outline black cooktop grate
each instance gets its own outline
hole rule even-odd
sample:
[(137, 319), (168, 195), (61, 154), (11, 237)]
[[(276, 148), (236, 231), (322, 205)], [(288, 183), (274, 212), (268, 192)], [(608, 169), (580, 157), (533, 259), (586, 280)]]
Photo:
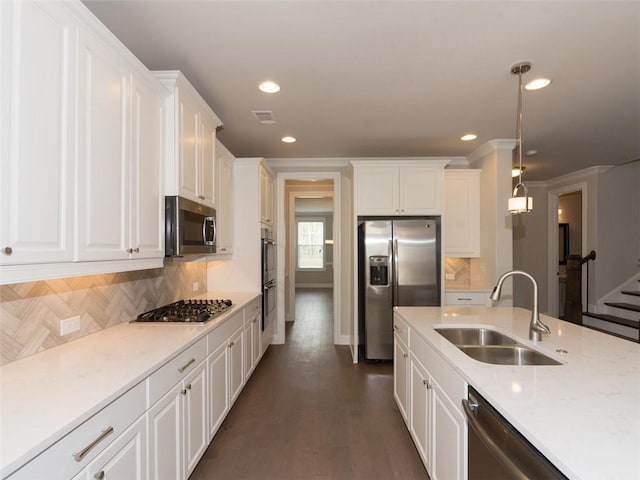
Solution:
[(207, 300), (181, 300), (146, 312), (139, 315), (134, 322), (186, 323), (186, 322), (197, 323), (202, 323), (214, 318), (233, 306), (231, 300), (205, 299)]

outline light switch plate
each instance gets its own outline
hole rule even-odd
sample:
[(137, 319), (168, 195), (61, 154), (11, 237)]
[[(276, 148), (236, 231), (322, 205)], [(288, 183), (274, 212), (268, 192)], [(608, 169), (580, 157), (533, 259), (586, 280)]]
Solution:
[(74, 316), (60, 321), (60, 336), (65, 336), (80, 330), (80, 316)]
[(446, 273), (445, 275), (445, 279), (448, 280), (455, 280), (455, 274), (453, 273)]

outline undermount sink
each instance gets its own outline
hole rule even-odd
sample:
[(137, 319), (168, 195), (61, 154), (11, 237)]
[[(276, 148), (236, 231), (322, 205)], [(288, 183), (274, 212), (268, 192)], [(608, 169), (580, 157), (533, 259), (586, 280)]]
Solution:
[(468, 327), (466, 328), (436, 328), (435, 330), (471, 358), (486, 363), (501, 365), (562, 365), (558, 361), (540, 352), (518, 342), (512, 338), (497, 331), (485, 328)]
[(497, 331), (485, 328), (447, 328), (437, 329), (435, 330), (456, 346), (463, 345), (514, 345), (518, 342), (512, 338)]

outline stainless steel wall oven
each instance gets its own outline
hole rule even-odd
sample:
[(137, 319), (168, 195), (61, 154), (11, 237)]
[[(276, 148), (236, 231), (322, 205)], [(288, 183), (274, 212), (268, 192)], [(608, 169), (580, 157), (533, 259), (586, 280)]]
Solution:
[(276, 252), (277, 246), (271, 230), (264, 228), (262, 231), (261, 245), (262, 281), (262, 329), (263, 331), (270, 322), (275, 321), (276, 305)]

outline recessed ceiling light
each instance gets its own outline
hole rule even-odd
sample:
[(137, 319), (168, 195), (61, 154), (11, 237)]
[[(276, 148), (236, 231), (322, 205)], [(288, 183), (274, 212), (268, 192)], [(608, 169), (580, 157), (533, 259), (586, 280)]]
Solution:
[(280, 91), (280, 86), (274, 82), (270, 81), (266, 81), (262, 83), (259, 86), (260, 91), (264, 92), (265, 93), (276, 93)]
[(286, 137), (282, 137), (281, 141), (285, 143), (292, 143), (296, 142), (296, 138), (291, 136), (284, 136)]
[(528, 90), (537, 90), (543, 88), (547, 86), (551, 83), (551, 79), (542, 78), (538, 78), (529, 82), (525, 85), (525, 89)]
[(477, 137), (477, 135), (473, 134), (466, 134), (459, 138), (463, 141), (468, 141), (475, 140)]

